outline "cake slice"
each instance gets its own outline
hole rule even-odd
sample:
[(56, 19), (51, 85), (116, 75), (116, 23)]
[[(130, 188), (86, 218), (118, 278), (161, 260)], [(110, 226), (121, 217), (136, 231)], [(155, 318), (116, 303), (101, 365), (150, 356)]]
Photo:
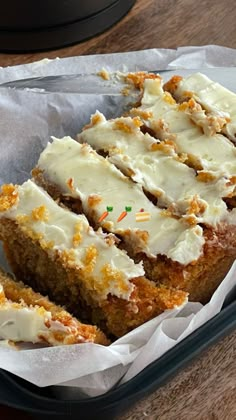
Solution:
[(102, 331), (95, 326), (83, 324), (61, 307), (57, 306), (47, 298), (38, 293), (34, 292), (31, 288), (26, 286), (20, 281), (15, 281), (0, 269), (0, 339), (3, 339), (15, 342), (21, 342), (42, 343), (54, 346), (82, 343), (95, 343), (105, 345), (110, 344)]
[[(170, 139), (158, 141), (147, 132), (143, 133), (143, 123), (139, 117), (125, 117), (108, 120), (98, 112), (91, 117), (91, 122), (88, 128), (78, 135), (78, 142), (87, 143), (99, 152), (108, 154), (109, 160), (125, 174), (143, 186), (144, 190), (149, 193), (158, 206), (166, 208), (175, 215), (183, 216), (187, 219), (196, 220), (196, 223), (203, 223), (211, 226), (215, 226), (227, 217), (227, 207), (223, 198), (231, 197), (234, 192), (235, 185), (223, 176), (209, 176), (203, 171), (196, 171), (184, 162), (185, 158), (177, 154), (174, 141)], [(146, 114), (147, 121), (151, 114)]]
[[(96, 228), (100, 226), (106, 231), (115, 233), (121, 240), (119, 246), (126, 249), (129, 255), (136, 261), (142, 261), (146, 277), (160, 284), (184, 290), (189, 293), (189, 300), (207, 302), (216, 288), (222, 280), (233, 262), (236, 254), (236, 230), (233, 212), (227, 213), (228, 221), (224, 221), (216, 227), (203, 227), (196, 223), (196, 219), (176, 218), (168, 211), (159, 208), (153, 204), (143, 192), (141, 186), (125, 176), (107, 159), (99, 155), (87, 144), (82, 145), (67, 137), (60, 140), (54, 139), (41, 154), (37, 167), (33, 172), (34, 180), (46, 189), (54, 198), (64, 203), (75, 211), (83, 211)], [(145, 221), (140, 214), (145, 211)]]
[(180, 305), (186, 302), (187, 296), (185, 292), (157, 286), (143, 276), (144, 271), (141, 263), (135, 264), (133, 260), (129, 258), (125, 251), (119, 249), (115, 244), (116, 238), (110, 234), (105, 234), (100, 230), (95, 232), (84, 215), (77, 215), (67, 209), (61, 207), (41, 188), (29, 180), (21, 186), (4, 185), (0, 197), (0, 236), (3, 241), (7, 258), (15, 275), (41, 293), (49, 295), (56, 302), (63, 305), (82, 320), (98, 325), (106, 332), (115, 336), (120, 336), (164, 311)]
[[(184, 102), (177, 103), (171, 94), (174, 90), (177, 84), (176, 78), (167, 83), (163, 86), (162, 80), (145, 80), (144, 85), (144, 91), (139, 109), (140, 117), (147, 128), (152, 130), (153, 135), (162, 140), (169, 137), (174, 143), (176, 147), (176, 152), (180, 155), (185, 156), (187, 163), (196, 170), (204, 170), (206, 176), (226, 177), (235, 184), (236, 164), (236, 148), (229, 139), (218, 131), (218, 126), (224, 127), (227, 122), (227, 117), (223, 118), (219, 116), (212, 119), (207, 116), (196, 101), (192, 98)], [(147, 121), (142, 118), (142, 113), (149, 113), (150, 117)], [(164, 89), (170, 89), (166, 92)], [(207, 93), (205, 99), (207, 102)]]
[[(154, 259), (159, 254), (164, 255), (173, 260), (183, 264), (187, 264), (201, 255), (204, 242), (203, 232), (201, 226), (192, 226), (183, 220), (179, 220), (156, 206), (147, 198), (140, 186), (125, 176), (111, 163), (86, 144), (81, 145), (70, 137), (59, 139), (54, 138), (52, 143), (47, 146), (39, 158), (37, 169), (32, 172), (36, 182), (41, 183), (56, 199), (58, 194), (75, 200), (91, 223), (97, 228), (101, 227), (119, 236), (133, 257), (140, 252)], [(146, 223), (138, 223), (133, 215), (143, 208), (152, 215)], [(103, 220), (102, 215), (108, 208), (108, 214)], [(48, 185), (43, 184), (43, 180), (48, 181)], [(49, 191), (50, 185), (54, 187)], [(120, 217), (123, 213), (125, 217)]]
[(196, 73), (186, 78), (178, 77), (170, 80), (168, 84), (165, 85), (165, 89), (167, 89), (171, 92), (178, 102), (182, 102), (192, 98), (199, 104), (202, 106), (202, 114), (206, 119), (213, 124), (221, 119), (225, 123), (216, 126), (217, 132), (225, 133), (228, 138), (234, 142), (236, 141), (236, 94), (210, 79), (205, 75), (201, 73)]

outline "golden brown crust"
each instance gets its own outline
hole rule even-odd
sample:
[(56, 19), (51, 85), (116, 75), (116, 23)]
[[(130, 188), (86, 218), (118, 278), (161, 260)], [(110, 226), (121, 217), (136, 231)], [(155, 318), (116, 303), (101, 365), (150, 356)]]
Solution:
[(189, 293), (189, 300), (204, 303), (208, 302), (214, 292), (224, 278), (234, 261), (236, 256), (236, 226), (223, 226), (216, 231), (209, 228), (204, 230), (205, 243), (202, 256), (195, 262), (184, 266), (163, 256), (158, 256), (157, 261), (151, 259), (142, 254), (136, 256), (135, 261), (143, 260), (146, 276), (158, 284), (162, 284), (171, 287), (184, 290)]
[(187, 296), (183, 291), (172, 288), (162, 286), (156, 287), (154, 283), (149, 281), (144, 277), (140, 277), (132, 281), (137, 286), (133, 294), (131, 302), (121, 300), (113, 296), (103, 303), (103, 310), (106, 312), (108, 321), (108, 327), (116, 331), (116, 336), (122, 336), (130, 330), (158, 315), (167, 309), (174, 309), (172, 308), (182, 305)]

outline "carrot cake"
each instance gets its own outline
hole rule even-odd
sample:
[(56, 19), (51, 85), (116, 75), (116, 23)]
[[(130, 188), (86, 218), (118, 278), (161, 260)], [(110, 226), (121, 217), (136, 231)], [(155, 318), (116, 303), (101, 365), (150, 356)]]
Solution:
[[(140, 74), (129, 75), (129, 80), (142, 90), (142, 98), (139, 106), (130, 110), (129, 116), (108, 120), (99, 112), (92, 116), (91, 121), (78, 136), (78, 144), (70, 138), (54, 139), (41, 154), (37, 167), (33, 172), (34, 180), (46, 189), (54, 198), (61, 201), (73, 210), (85, 213), (93, 226), (115, 234), (119, 237), (121, 247), (137, 262), (142, 261), (146, 276), (157, 283), (179, 288), (188, 291), (190, 300), (207, 302), (235, 259), (236, 251), (236, 214), (234, 209), (236, 176), (236, 150), (234, 144), (226, 137), (224, 129), (230, 122), (236, 100), (234, 93), (230, 97), (231, 114), (222, 104), (220, 110), (211, 116), (197, 100), (200, 93), (195, 89), (193, 94), (187, 97), (184, 79), (176, 77), (164, 84), (160, 76)], [(207, 102), (207, 90), (204, 101)]]
[(187, 158), (177, 153), (174, 140), (170, 138), (158, 141), (148, 133), (142, 133), (143, 122), (138, 118), (125, 117), (112, 120), (107, 120), (102, 114), (98, 112), (92, 117), (92, 121), (96, 116), (96, 124), (88, 129), (84, 130), (78, 137), (78, 141), (90, 144), (95, 150), (108, 153), (108, 160), (134, 181), (142, 185), (145, 191), (151, 194), (157, 202), (158, 206), (166, 208), (174, 214), (181, 215), (188, 220), (215, 226), (227, 217), (228, 213), (224, 198), (232, 196), (236, 185), (223, 176), (219, 177), (212, 174), (207, 174), (205, 170), (195, 170), (183, 161)]
[(64, 304), (66, 308), (81, 319), (98, 325), (106, 332), (115, 336), (121, 336), (133, 328), (159, 314), (164, 310), (178, 306), (186, 302), (187, 293), (170, 288), (158, 287), (143, 276), (144, 272), (142, 262), (136, 263), (125, 252), (116, 246), (116, 238), (111, 234), (106, 234), (100, 229), (95, 232), (83, 214), (78, 215), (59, 205), (40, 187), (30, 180), (20, 186), (4, 185), (0, 197), (0, 235), (3, 241), (6, 255), (15, 275), (36, 290), (48, 295), (59, 304)]
[[(120, 244), (134, 260), (143, 262), (146, 276), (158, 284), (165, 284), (172, 287), (182, 288), (188, 292), (191, 300), (207, 301), (233, 262), (235, 246), (234, 241), (234, 235), (231, 241), (232, 248), (228, 246), (228, 241), (232, 234), (233, 230), (223, 223), (215, 229), (202, 227), (194, 221), (193, 226), (186, 218), (173, 216), (170, 212), (154, 205), (143, 192), (140, 186), (125, 176), (111, 163), (106, 159), (98, 154), (87, 145), (81, 145), (68, 137), (60, 140), (56, 139), (45, 149), (40, 158), (37, 168), (34, 172), (35, 180), (51, 193), (55, 199), (61, 200), (76, 211), (79, 206), (95, 227), (101, 226), (106, 231), (115, 233), (121, 240)], [(135, 216), (143, 209), (150, 214), (150, 219), (140, 224)], [(107, 211), (106, 217), (101, 221), (104, 210), (113, 208), (112, 211)], [(125, 217), (120, 220), (120, 216), (125, 212)], [(106, 178), (106, 183), (101, 181)], [(89, 167), (89, 179), (87, 172)]]
[[(165, 84), (159, 75), (142, 73), (126, 75), (126, 81), (135, 85), (141, 92), (140, 103), (125, 116), (108, 120), (99, 111), (92, 116), (90, 122), (75, 140), (69, 137), (52, 140), (41, 154), (37, 166), (32, 172), (32, 179), (21, 185), (3, 185), (0, 195), (0, 234), (8, 261), (15, 275), (38, 292), (47, 295), (57, 303), (63, 305), (83, 322), (96, 325), (110, 336), (119, 337), (164, 311), (182, 305), (187, 300), (207, 302), (230, 268), (236, 255), (236, 149), (234, 144), (236, 104), (236, 95), (215, 84), (203, 75), (197, 74), (185, 79), (176, 76)], [(22, 297), (22, 304), (34, 307), (34, 303)], [(43, 306), (46, 312), (51, 309)]]
[[(196, 73), (186, 78), (178, 77), (170, 80), (168, 84), (165, 85), (165, 89), (169, 89), (170, 91), (178, 102), (182, 102), (192, 98), (202, 107), (201, 113), (212, 125), (218, 120), (217, 132), (221, 132), (227, 136), (231, 141), (236, 142), (236, 95), (218, 83), (211, 80), (205, 75), (200, 73)], [(225, 124), (219, 124), (219, 121), (225, 121)]]
[(82, 324), (75, 318), (70, 315), (67, 311), (51, 302), (48, 298), (37, 293), (19, 281), (15, 281), (0, 269), (0, 339), (4, 339), (13, 342), (25, 342), (49, 344), (53, 346), (82, 343), (95, 343), (105, 345), (110, 343), (103, 333), (95, 326)]

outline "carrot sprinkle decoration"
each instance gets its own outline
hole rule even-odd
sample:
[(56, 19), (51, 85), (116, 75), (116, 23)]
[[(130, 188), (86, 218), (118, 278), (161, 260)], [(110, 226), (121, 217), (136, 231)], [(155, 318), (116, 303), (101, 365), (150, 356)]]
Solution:
[(117, 222), (119, 222), (125, 218), (127, 214), (127, 211), (123, 211), (120, 215), (117, 220)]
[(98, 220), (98, 223), (102, 222), (108, 215), (109, 213), (110, 212), (107, 211), (103, 212), (103, 213)]
[(101, 222), (108, 216), (109, 212), (113, 211), (113, 207), (111, 206), (107, 206), (107, 210), (103, 212), (103, 213), (100, 217), (98, 221), (99, 224)]
[(126, 208), (125, 206), (125, 211), (123, 211), (120, 215), (117, 220), (117, 222), (119, 222), (124, 219), (127, 215), (127, 213), (132, 211), (132, 207), (127, 206)]

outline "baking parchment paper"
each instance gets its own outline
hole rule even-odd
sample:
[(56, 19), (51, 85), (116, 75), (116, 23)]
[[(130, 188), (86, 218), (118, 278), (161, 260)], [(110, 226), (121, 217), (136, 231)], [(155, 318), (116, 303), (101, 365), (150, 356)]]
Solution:
[[(235, 263), (213, 296), (210, 302), (203, 307), (200, 303), (188, 303), (183, 307), (166, 312), (136, 329), (107, 347), (91, 344), (84, 344), (51, 348), (33, 348), (16, 351), (8, 348), (4, 345), (0, 347), (0, 367), (39, 386), (60, 385), (55, 388), (63, 398), (81, 398), (85, 395), (96, 396), (106, 392), (119, 382), (124, 382), (130, 379), (201, 325), (219, 312), (227, 295), (235, 285), (236, 265)], [(0, 94), (0, 182), (22, 183), (30, 176), (30, 172), (36, 163), (40, 153), (46, 145), (51, 136), (61, 137), (65, 135), (75, 136), (89, 119), (91, 113), (98, 109), (109, 117), (122, 111), (124, 98), (93, 95), (64, 94), (56, 93), (46, 94), (30, 91), (20, 91), (2, 88)], [(213, 45), (201, 47), (182, 47), (176, 50), (156, 49), (116, 54), (76, 57), (52, 60), (47, 59), (31, 64), (5, 68), (0, 68), (0, 83), (22, 78), (60, 74), (93, 73), (105, 68), (109, 71), (128, 71), (185, 68), (232, 67), (232, 90), (236, 84), (236, 73), (233, 68), (236, 64), (236, 50)], [(2, 251), (0, 255), (0, 264), (7, 267)]]

